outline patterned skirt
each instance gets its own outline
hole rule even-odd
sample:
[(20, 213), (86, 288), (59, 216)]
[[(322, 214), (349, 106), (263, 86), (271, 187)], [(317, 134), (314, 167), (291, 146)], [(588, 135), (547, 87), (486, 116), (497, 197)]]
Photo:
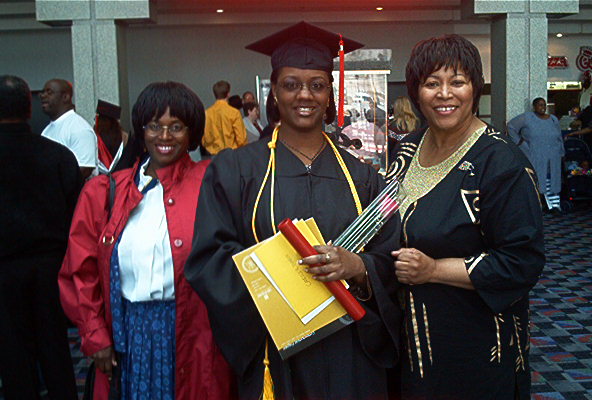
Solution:
[(122, 332), (125, 337), (125, 348), (120, 357), (121, 374), (121, 400), (174, 400), (175, 374), (175, 300), (137, 302), (133, 302), (123, 299), (123, 327)]

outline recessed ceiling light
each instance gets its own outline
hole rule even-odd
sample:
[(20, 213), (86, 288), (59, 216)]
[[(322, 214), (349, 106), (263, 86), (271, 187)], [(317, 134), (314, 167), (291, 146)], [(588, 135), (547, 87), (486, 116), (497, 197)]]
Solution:
[(562, 38), (563, 36), (563, 34), (561, 33), (557, 33), (556, 36), (558, 38)]
[(222, 13), (225, 11), (222, 9), (217, 9), (216, 12), (218, 13)]
[(383, 9), (383, 7), (379, 6), (377, 7), (376, 8), (377, 11), (382, 11)]

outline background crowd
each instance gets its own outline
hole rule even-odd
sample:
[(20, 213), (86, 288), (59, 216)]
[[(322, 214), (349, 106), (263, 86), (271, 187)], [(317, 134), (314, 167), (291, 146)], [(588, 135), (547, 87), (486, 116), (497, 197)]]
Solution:
[[(99, 99), (94, 127), (75, 112), (72, 84), (59, 78), (47, 81), (40, 95), (42, 109), (52, 120), (40, 135), (30, 131), (31, 94), (26, 82), (15, 76), (0, 76), (0, 320), (5, 328), (0, 335), (0, 374), (6, 399), (37, 399), (41, 376), (51, 399), (77, 399), (66, 333), (68, 319), (79, 328), (82, 352), (94, 361), (87, 387), (93, 398), (150, 399), (259, 398), (268, 372), (277, 398), (528, 399), (530, 394), (528, 292), (536, 283), (544, 265), (542, 210), (561, 212), (561, 193), (568, 178), (564, 163), (569, 141), (592, 138), (592, 107), (583, 108), (565, 142), (558, 119), (548, 113), (544, 98), (533, 99), (533, 111), (516, 116), (504, 127), (491, 127), (478, 118), (478, 105), (484, 82), (480, 56), (475, 46), (457, 34), (431, 38), (415, 45), (406, 70), (408, 96), (396, 98), (391, 115), (366, 117), (378, 122), (376, 143), (389, 148), (385, 178), (347, 151), (357, 145), (347, 135), (347, 124), (331, 138), (323, 130), (336, 119), (332, 71), (340, 36), (301, 22), (248, 47), (272, 58), (271, 91), (265, 106), (267, 121), (260, 120), (260, 107), (252, 91), (233, 96), (228, 81), (213, 84), (214, 103), (208, 109), (191, 89), (178, 82), (152, 82), (141, 92), (132, 109), (132, 131), (126, 132), (119, 123), (122, 108)], [(403, 181), (407, 195), (398, 213), (358, 255), (331, 244), (317, 248), (320, 255), (302, 259), (308, 273), (320, 281), (347, 280), (367, 313), (365, 319), (341, 330), (286, 360), (280, 358), (232, 261), (232, 255), (273, 235), (281, 219), (314, 217), (325, 238), (335, 238), (392, 179)], [(572, 169), (588, 173), (590, 160), (578, 159)], [(346, 53), (362, 44), (344, 38)]]

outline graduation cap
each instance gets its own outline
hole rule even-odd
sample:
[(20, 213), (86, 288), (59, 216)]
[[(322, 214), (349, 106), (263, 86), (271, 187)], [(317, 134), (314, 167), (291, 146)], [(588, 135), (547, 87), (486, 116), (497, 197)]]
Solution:
[(118, 106), (103, 100), (98, 100), (96, 110), (96, 114), (107, 117), (115, 119), (120, 119), (121, 111), (121, 107)]
[(273, 70), (277, 70), (283, 67), (292, 67), (302, 69), (309, 69), (327, 71), (330, 75), (333, 70), (333, 59), (339, 55), (340, 61), (340, 74), (338, 120), (339, 126), (343, 126), (343, 112), (344, 54), (363, 47), (363, 44), (302, 21), (251, 44), (245, 48), (270, 56)]

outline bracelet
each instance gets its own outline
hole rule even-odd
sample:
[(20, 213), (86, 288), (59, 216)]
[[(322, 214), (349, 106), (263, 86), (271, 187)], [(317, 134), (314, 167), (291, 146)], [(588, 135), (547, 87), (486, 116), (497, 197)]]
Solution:
[(360, 301), (366, 302), (372, 298), (372, 290), (367, 269), (365, 272), (366, 289), (362, 289), (358, 284), (350, 286), (350, 291), (354, 297)]

